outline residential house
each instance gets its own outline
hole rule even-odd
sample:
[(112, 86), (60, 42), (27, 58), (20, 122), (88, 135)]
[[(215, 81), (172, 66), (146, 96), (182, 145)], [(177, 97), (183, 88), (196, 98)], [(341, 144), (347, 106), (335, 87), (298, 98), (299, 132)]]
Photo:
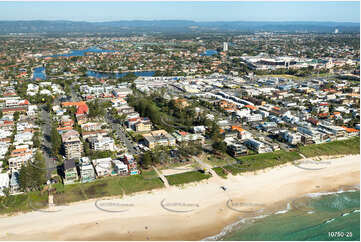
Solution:
[(96, 159), (92, 160), (92, 164), (93, 163), (95, 169), (96, 175), (99, 177), (110, 175), (111, 175), (112, 171), (113, 171), (112, 164), (112, 158), (109, 157), (107, 158)]
[(99, 134), (98, 136), (88, 138), (88, 140), (90, 143), (90, 148), (96, 150), (96, 151), (103, 150), (101, 151), (107, 150), (112, 151), (116, 151), (116, 148), (114, 140), (110, 137), (103, 137), (103, 136)]
[(271, 147), (268, 146), (262, 142), (254, 139), (247, 139), (244, 144), (249, 148), (257, 152), (257, 153), (261, 153), (272, 152), (272, 151)]
[(137, 164), (133, 156), (133, 155), (126, 153), (121, 157), (121, 160), (128, 166), (128, 170), (130, 175), (134, 175), (139, 174), (139, 172), (137, 168)]
[(0, 196), (5, 196), (4, 190), (9, 188), (9, 175), (6, 173), (0, 173)]
[(10, 182), (10, 191), (12, 194), (16, 194), (16, 193), (20, 192), (19, 175), (20, 174), (16, 171), (14, 171), (13, 173), (12, 171)]
[(94, 180), (95, 180), (95, 172), (92, 164), (90, 163), (81, 163), (80, 166), (80, 177), (81, 177), (80, 181), (83, 183), (90, 182)]
[(183, 131), (176, 130), (178, 131), (175, 132), (171, 134), (177, 139), (175, 140), (179, 143), (185, 143), (183, 142), (190, 143), (188, 142), (194, 143), (203, 144), (205, 140), (204, 136), (203, 136), (200, 134), (194, 134)]
[(64, 184), (71, 184), (75, 183), (78, 179), (78, 175), (76, 167), (75, 159), (64, 160)]

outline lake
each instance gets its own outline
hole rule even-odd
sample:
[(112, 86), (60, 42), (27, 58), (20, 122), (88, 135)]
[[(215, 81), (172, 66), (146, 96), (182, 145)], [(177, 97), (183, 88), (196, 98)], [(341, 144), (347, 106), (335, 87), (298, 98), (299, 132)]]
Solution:
[(203, 54), (202, 52), (201, 56), (212, 56), (217, 54), (219, 53), (215, 50), (210, 49), (208, 50), (206, 50)]
[[(108, 77), (115, 78), (121, 78), (131, 72), (116, 73), (107, 73), (95, 71), (87, 71), (86, 75), (90, 77), (101, 78), (110, 78)], [(132, 72), (133, 73), (137, 76), (152, 76), (156, 73), (153, 71), (144, 71), (142, 72)]]
[(45, 68), (43, 67), (36, 67), (38, 68), (34, 68), (33, 71), (33, 80), (39, 79), (44, 80), (46, 80)]
[(109, 50), (101, 49), (93, 47), (92, 47), (90, 48), (89, 48), (81, 50), (71, 50), (69, 53), (65, 54), (58, 54), (50, 56), (48, 57), (70, 57), (79, 56), (83, 56), (87, 53), (113, 53), (117, 51), (113, 50)]

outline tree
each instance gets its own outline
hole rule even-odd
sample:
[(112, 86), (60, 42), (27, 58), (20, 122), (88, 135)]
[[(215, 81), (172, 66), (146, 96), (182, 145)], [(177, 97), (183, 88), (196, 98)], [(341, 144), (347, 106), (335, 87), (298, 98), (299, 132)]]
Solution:
[(22, 166), (19, 172), (19, 181), (20, 189), (23, 191), (31, 191), (40, 190), (42, 186), (46, 183), (47, 179), (46, 178), (46, 171), (45, 160), (41, 152), (39, 151), (38, 151), (35, 156), (34, 161), (32, 164), (28, 163), (28, 164)]
[(32, 169), (32, 178), (35, 179), (36, 185), (38, 187), (39, 187), (47, 182), (46, 173), (46, 168), (45, 159), (41, 152), (39, 151), (35, 154), (34, 165)]
[(33, 146), (37, 148), (40, 148), (41, 143), (40, 140), (40, 134), (39, 132), (35, 132), (35, 133), (32, 139), (33, 142)]
[(6, 187), (2, 189), (3, 194), (4, 192), (5, 197), (9, 197), (10, 195), (10, 188), (8, 187)]
[(28, 185), (30, 181), (29, 168), (28, 166), (22, 165), (20, 170), (19, 173), (19, 185), (21, 190), (24, 191), (28, 191)]
[(144, 153), (142, 158), (141, 163), (142, 168), (146, 169), (149, 168), (149, 167), (152, 163), (152, 156), (150, 151)]
[(20, 116), (20, 113), (16, 111), (13, 116), (14, 117), (14, 121), (18, 121)]
[(221, 141), (217, 141), (213, 143), (212, 147), (216, 150), (224, 153), (225, 151), (226, 153), (227, 147), (227, 146), (225, 142)]
[(58, 132), (55, 125), (54, 124), (51, 130), (50, 138), (52, 146), (52, 152), (55, 156), (59, 153), (61, 146), (62, 140), (61, 142), (61, 137)]

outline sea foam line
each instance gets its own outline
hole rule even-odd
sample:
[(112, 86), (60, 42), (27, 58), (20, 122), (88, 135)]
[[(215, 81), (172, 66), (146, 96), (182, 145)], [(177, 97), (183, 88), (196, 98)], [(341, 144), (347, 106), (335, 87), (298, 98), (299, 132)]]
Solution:
[(355, 192), (360, 191), (355, 189), (345, 190), (341, 189), (335, 192), (323, 192), (309, 193), (305, 195), (308, 197), (315, 198), (317, 197), (324, 196), (328, 195), (339, 194), (347, 192)]
[(245, 218), (243, 218), (239, 220), (234, 223), (225, 226), (221, 232), (215, 235), (207, 237), (201, 240), (202, 241), (215, 241), (219, 240), (223, 237), (228, 233), (232, 231), (237, 225), (248, 223), (246, 222), (251, 221), (253, 222), (255, 220), (264, 218), (270, 215), (264, 214), (266, 215), (261, 215), (253, 217)]

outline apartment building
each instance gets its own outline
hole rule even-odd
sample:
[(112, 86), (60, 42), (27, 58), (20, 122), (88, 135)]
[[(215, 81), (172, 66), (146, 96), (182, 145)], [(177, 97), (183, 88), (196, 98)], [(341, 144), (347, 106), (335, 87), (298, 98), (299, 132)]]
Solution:
[(104, 137), (101, 135), (97, 135), (99, 136), (88, 138), (90, 144), (90, 148), (95, 150), (98, 151), (105, 151), (103, 150), (115, 151), (116, 149), (115, 143), (113, 139), (110, 137)]
[(157, 131), (152, 131), (146, 134), (143, 134), (146, 146), (150, 148), (151, 149), (158, 145), (163, 146), (174, 146), (176, 142), (176, 139), (165, 131), (166, 130), (155, 130)]
[(248, 148), (257, 152), (258, 153), (263, 153), (272, 152), (272, 148), (268, 146), (262, 142), (254, 139), (247, 139), (244, 143)]
[(77, 131), (73, 130), (69, 130), (61, 135), (64, 148), (65, 152), (66, 159), (80, 158), (83, 150), (83, 146), (82, 143), (79, 138), (79, 134)]
[(243, 155), (247, 155), (248, 151), (247, 147), (241, 144), (237, 143), (231, 143), (231, 144), (227, 146), (227, 149), (228, 153), (234, 157), (235, 157)]

